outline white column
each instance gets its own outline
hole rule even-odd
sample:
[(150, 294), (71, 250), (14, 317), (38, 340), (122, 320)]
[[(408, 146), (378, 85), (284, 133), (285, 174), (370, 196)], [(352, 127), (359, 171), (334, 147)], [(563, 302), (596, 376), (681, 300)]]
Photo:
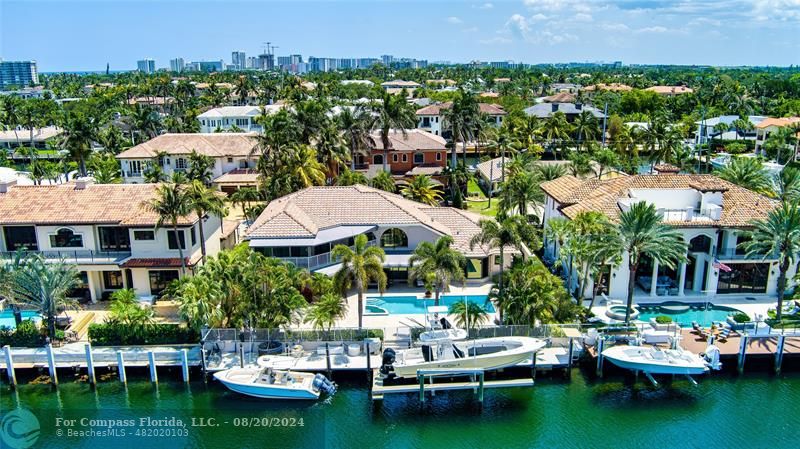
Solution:
[(650, 296), (656, 296), (657, 290), (657, 281), (659, 265), (658, 261), (653, 260), (653, 268), (651, 284)]
[(93, 271), (87, 271), (87, 275), (88, 285), (92, 302), (95, 303), (101, 298), (102, 290), (98, 286), (97, 277), (99, 272)]
[(695, 292), (699, 292), (702, 290), (703, 280), (703, 271), (705, 267), (706, 262), (705, 257), (699, 257), (699, 255), (696, 259), (695, 268), (695, 272), (693, 286), (692, 290)]
[(687, 267), (686, 263), (681, 262), (680, 267), (680, 271), (678, 284), (678, 295), (680, 296), (684, 296), (684, 287), (686, 276), (686, 271)]

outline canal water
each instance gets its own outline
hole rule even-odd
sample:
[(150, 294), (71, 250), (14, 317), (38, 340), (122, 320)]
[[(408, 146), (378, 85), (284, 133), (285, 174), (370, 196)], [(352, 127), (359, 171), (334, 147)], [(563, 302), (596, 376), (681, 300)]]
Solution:
[(22, 423), (40, 429), (34, 448), (169, 448), (192, 447), (223, 448), (434, 448), (629, 448), (638, 447), (683, 448), (731, 447), (780, 448), (797, 447), (795, 406), (800, 402), (800, 374), (796, 371), (777, 376), (750, 371), (741, 376), (717, 372), (693, 386), (684, 380), (664, 381), (658, 389), (622, 373), (597, 380), (576, 368), (569, 380), (556, 373), (553, 377), (539, 376), (535, 387), (487, 391), (482, 407), (470, 392), (439, 393), (421, 406), (418, 395), (387, 395), (383, 403), (369, 400), (363, 373), (351, 379), (339, 379), (340, 391), (332, 398), (313, 404), (279, 403), (247, 398), (229, 392), (215, 382), (194, 381), (187, 385), (178, 382), (179, 373), (155, 386), (142, 377), (132, 376), (127, 387), (110, 378), (94, 387), (63, 377), (57, 392), (46, 385), (20, 385), (16, 392), (4, 384), (0, 385), (0, 415), (24, 409), (36, 417)]

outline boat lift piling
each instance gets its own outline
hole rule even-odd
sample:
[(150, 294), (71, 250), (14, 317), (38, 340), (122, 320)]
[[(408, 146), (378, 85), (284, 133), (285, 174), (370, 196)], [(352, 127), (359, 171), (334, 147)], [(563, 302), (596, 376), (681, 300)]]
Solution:
[(181, 349), (181, 359), (182, 373), (182, 377), (184, 382), (188, 383), (190, 379), (189, 374), (188, 352), (186, 348)]
[(779, 335), (778, 338), (776, 351), (775, 355), (775, 359), (774, 370), (776, 374), (780, 374), (781, 370), (784, 353), (785, 335)]
[(54, 357), (52, 345), (51, 343), (47, 343), (46, 347), (46, 351), (47, 355), (49, 376), (54, 387), (58, 387), (58, 379), (56, 370), (56, 366)]
[(116, 351), (118, 373), (120, 382), (127, 384), (127, 378), (125, 365), (124, 358), (122, 351)]
[(330, 356), (329, 343), (327, 342), (325, 343), (326, 365), (326, 373), (329, 380), (332, 378), (332, 372)]
[(89, 381), (92, 386), (96, 386), (96, 375), (94, 367), (94, 363), (93, 358), (91, 344), (87, 343), (85, 345), (85, 351)]
[(6, 362), (6, 367), (10, 385), (15, 388), (17, 384), (14, 367), (12, 355), (11, 353), (11, 349), (9, 345), (5, 345), (3, 348), (5, 356)]
[(598, 337), (597, 342), (597, 362), (596, 375), (600, 378), (602, 378), (603, 362), (603, 357), (602, 353), (604, 348), (604, 341), (602, 337)]
[(743, 373), (745, 363), (748, 337), (747, 335), (742, 335), (740, 345), (738, 356), (738, 362), (737, 366), (739, 375)]
[(147, 351), (148, 358), (150, 371), (150, 377), (152, 383), (157, 384), (158, 380), (155, 358), (153, 351)]

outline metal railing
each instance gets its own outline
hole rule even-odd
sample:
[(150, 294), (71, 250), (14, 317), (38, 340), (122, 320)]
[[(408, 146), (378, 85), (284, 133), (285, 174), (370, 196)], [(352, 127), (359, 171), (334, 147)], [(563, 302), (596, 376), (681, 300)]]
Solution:
[(716, 252), (716, 257), (721, 260), (763, 260), (778, 259), (778, 253), (768, 254), (770, 255), (757, 254), (749, 255), (741, 250), (736, 248), (722, 248)]
[(131, 256), (131, 252), (117, 251), (74, 250), (60, 250), (56, 251), (33, 251), (11, 252), (0, 252), (0, 259), (12, 259), (19, 254), (23, 256), (32, 255), (40, 255), (47, 260), (54, 260), (75, 263), (117, 263)]

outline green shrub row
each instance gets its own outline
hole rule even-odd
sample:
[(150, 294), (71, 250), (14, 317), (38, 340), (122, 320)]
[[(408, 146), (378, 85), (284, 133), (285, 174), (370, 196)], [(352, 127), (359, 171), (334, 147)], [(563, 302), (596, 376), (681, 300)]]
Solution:
[(0, 347), (7, 345), (14, 347), (39, 347), (44, 346), (46, 337), (42, 331), (41, 327), (35, 322), (31, 320), (23, 320), (17, 328), (0, 327)]
[(154, 324), (139, 328), (134, 328), (116, 323), (106, 323), (100, 324), (96, 323), (89, 326), (89, 341), (96, 346), (143, 345), (178, 344), (199, 343), (199, 334), (196, 330), (176, 324)]

